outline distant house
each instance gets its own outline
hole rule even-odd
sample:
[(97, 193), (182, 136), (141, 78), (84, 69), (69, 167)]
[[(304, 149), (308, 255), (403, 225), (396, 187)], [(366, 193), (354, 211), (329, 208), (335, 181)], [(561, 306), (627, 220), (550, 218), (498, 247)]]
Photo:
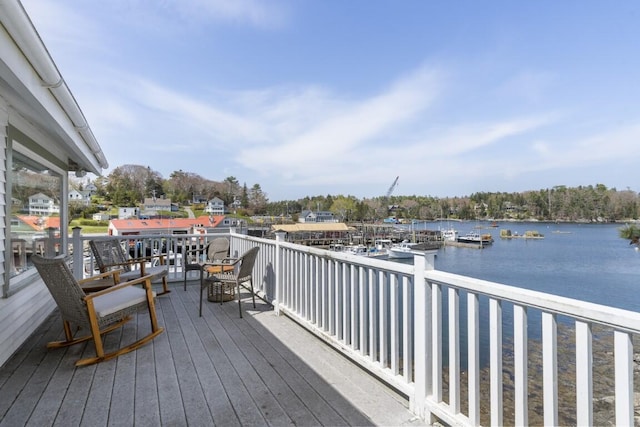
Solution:
[(140, 214), (140, 209), (137, 207), (120, 207), (118, 210), (118, 219), (128, 219), (133, 217), (137, 218)]
[(55, 203), (54, 199), (51, 198), (42, 193), (37, 193), (29, 197), (29, 215), (42, 216), (48, 216), (60, 213), (60, 207)]
[(91, 193), (85, 190), (81, 191), (73, 189), (74, 190), (69, 191), (69, 202), (79, 204), (86, 206), (90, 205), (91, 199)]
[(242, 207), (242, 203), (240, 199), (239, 198), (234, 196), (234, 199), (231, 205), (231, 208), (235, 210), (239, 209)]
[(84, 191), (88, 193), (90, 197), (96, 194), (97, 194), (97, 186), (91, 182), (89, 182), (83, 187), (83, 191)]
[(206, 196), (194, 194), (193, 196), (192, 203), (206, 203), (207, 201), (207, 200)]
[(145, 212), (154, 211), (172, 211), (177, 210), (177, 204), (174, 210), (173, 205), (175, 205), (171, 203), (171, 199), (157, 198), (144, 198), (143, 209)]
[(304, 223), (313, 223), (328, 222), (333, 223), (338, 222), (333, 213), (329, 211), (316, 211), (316, 212), (309, 210), (305, 210), (301, 212), (299, 218), (299, 222)]
[(101, 212), (93, 214), (92, 219), (95, 221), (107, 221), (110, 219), (110, 215), (106, 213), (102, 212), (101, 214)]
[(214, 197), (214, 198), (208, 201), (204, 211), (212, 215), (224, 215), (225, 212), (224, 203), (220, 198)]

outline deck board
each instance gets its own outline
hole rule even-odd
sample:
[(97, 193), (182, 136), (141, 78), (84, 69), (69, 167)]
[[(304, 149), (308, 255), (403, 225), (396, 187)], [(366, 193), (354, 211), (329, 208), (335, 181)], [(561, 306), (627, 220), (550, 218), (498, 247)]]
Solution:
[[(56, 425), (226, 425), (314, 425), (424, 425), (407, 410), (406, 403), (391, 391), (285, 316), (275, 316), (270, 306), (260, 300), (254, 310), (249, 299), (243, 300), (244, 319), (239, 319), (237, 301), (223, 304), (204, 302), (202, 318), (198, 316), (199, 288), (193, 280), (184, 292), (180, 283), (172, 285), (172, 293), (157, 298), (158, 321), (165, 329), (164, 333), (136, 351), (96, 365), (75, 368), (74, 362), (81, 357), (94, 354), (93, 343), (60, 349), (46, 349), (46, 343), (63, 337), (59, 314), (55, 311), (0, 370), (0, 426), (29, 425), (39, 426)], [(105, 350), (110, 351), (149, 332), (148, 314), (142, 311), (122, 328), (105, 336)]]

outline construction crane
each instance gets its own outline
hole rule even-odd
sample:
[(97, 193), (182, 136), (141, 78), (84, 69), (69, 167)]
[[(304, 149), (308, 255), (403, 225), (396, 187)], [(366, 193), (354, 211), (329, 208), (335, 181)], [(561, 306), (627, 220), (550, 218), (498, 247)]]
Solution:
[[(382, 200), (383, 214), (384, 215), (386, 216), (389, 212), (389, 198), (397, 185), (399, 178), (399, 176), (397, 176), (390, 187), (389, 188), (386, 193)], [(384, 218), (383, 222), (388, 222), (397, 223), (397, 219), (394, 217)]]
[(385, 200), (389, 198), (397, 185), (399, 178), (399, 176), (397, 176), (390, 187), (389, 188), (385, 196)]

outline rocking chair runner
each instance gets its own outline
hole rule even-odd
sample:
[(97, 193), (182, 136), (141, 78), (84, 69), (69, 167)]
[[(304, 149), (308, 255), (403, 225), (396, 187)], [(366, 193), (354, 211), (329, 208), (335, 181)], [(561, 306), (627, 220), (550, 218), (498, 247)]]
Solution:
[[(131, 258), (126, 254), (119, 241), (112, 239), (107, 240), (90, 240), (89, 244), (101, 274), (115, 268), (124, 270), (120, 274), (120, 280), (127, 281), (147, 275), (151, 275), (153, 279), (162, 278), (163, 291), (157, 295), (162, 295), (169, 292), (167, 279), (168, 271), (165, 262), (164, 255), (159, 255), (147, 257)], [(160, 265), (154, 266), (145, 265), (155, 259), (159, 259)], [(133, 268), (138, 265), (140, 268)]]
[[(52, 295), (60, 311), (66, 340), (48, 343), (47, 348), (58, 348), (83, 342), (93, 339), (97, 356), (78, 360), (74, 365), (83, 366), (104, 361), (132, 351), (148, 342), (163, 332), (164, 328), (158, 326), (154, 302), (155, 295), (151, 288), (151, 276), (149, 275), (131, 280), (88, 295), (84, 292), (68, 267), (63, 257), (45, 258), (33, 254), (32, 260), (44, 282)], [(105, 353), (101, 335), (111, 331), (125, 324), (137, 310), (146, 307), (149, 313), (151, 329), (149, 334), (131, 344), (109, 353)], [(90, 335), (74, 339), (72, 325), (81, 328), (85, 328), (90, 331)], [(133, 285), (143, 284), (144, 289)]]

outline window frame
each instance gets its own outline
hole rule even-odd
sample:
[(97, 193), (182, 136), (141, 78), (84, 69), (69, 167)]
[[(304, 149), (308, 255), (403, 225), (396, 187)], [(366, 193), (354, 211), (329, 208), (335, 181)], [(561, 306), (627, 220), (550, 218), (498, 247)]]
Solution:
[(7, 138), (5, 168), (6, 173), (5, 192), (5, 223), (4, 274), (2, 285), (1, 297), (7, 298), (37, 281), (39, 277), (35, 268), (29, 269), (11, 278), (11, 258), (14, 254), (11, 241), (13, 185), (15, 178), (13, 174), (13, 166), (14, 152), (29, 159), (52, 172), (59, 178), (59, 187), (57, 192), (60, 198), (59, 204), (60, 208), (60, 244), (61, 252), (66, 254), (68, 242), (68, 231), (66, 225), (68, 221), (68, 171), (61, 165), (65, 164), (57, 158), (41, 144), (37, 143), (18, 130), (9, 126)]

